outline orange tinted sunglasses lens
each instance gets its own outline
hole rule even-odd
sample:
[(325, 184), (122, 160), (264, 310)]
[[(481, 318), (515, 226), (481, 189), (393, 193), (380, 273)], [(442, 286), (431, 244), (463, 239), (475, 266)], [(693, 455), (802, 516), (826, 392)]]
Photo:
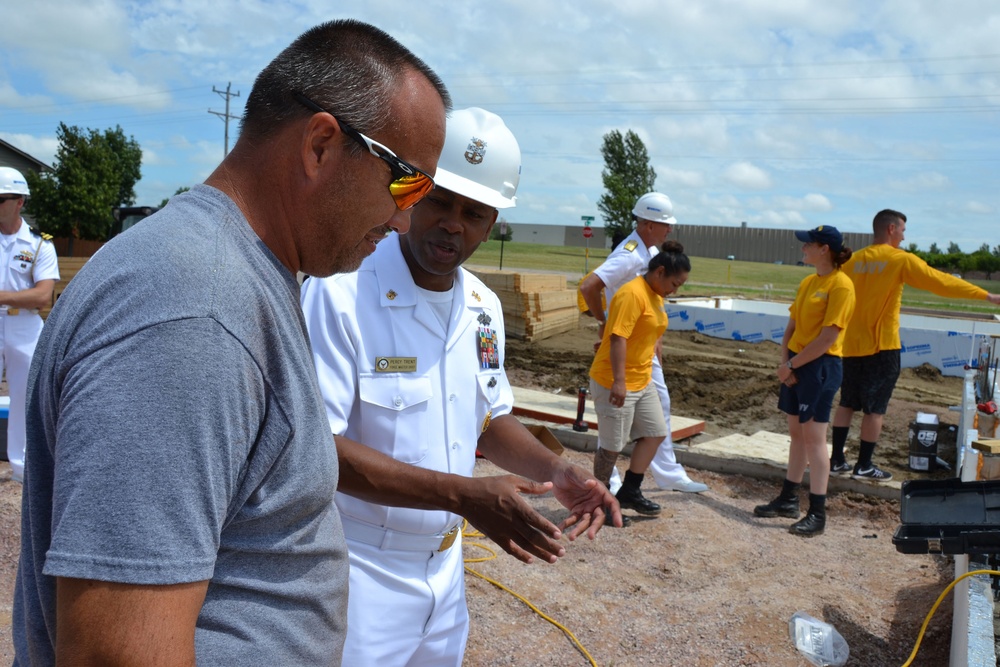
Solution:
[(404, 211), (411, 208), (427, 195), (434, 186), (433, 180), (425, 174), (418, 172), (418, 173), (401, 177), (391, 182), (389, 186), (390, 193), (394, 200), (399, 210)]

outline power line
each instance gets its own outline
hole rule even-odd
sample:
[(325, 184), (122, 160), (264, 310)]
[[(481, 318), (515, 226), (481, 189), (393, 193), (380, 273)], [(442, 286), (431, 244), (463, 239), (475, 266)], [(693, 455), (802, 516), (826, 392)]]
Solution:
[(27, 105), (15, 105), (10, 108), (16, 111), (32, 111), (41, 112), (62, 110), (67, 108), (133, 100), (171, 95), (171, 93), (203, 89), (201, 85), (150, 92), (90, 99), (71, 102), (64, 102)]
[[(908, 58), (802, 62), (776, 62), (749, 64), (745, 63), (676, 65), (660, 67), (630, 68), (626, 70), (616, 69), (586, 69), (510, 72), (505, 72), (503, 76), (557, 76), (562, 77), (585, 74), (620, 76), (638, 73), (663, 73), (688, 71), (784, 69), (814, 67), (864, 66), (894, 64), (912, 64), (966, 61), (980, 62), (989, 59), (1000, 58), (999, 54), (991, 54), (926, 58)], [(464, 77), (460, 76), (448, 77), (452, 81), (467, 79), (482, 80), (482, 74), (474, 74)]]

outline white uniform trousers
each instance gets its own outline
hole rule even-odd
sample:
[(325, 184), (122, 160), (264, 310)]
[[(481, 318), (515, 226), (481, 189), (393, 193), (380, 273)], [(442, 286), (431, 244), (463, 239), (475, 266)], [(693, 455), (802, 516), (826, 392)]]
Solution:
[(465, 595), (463, 554), (460, 535), (451, 547), (443, 552), (389, 550), (347, 539), (350, 567), (348, 613), (348, 626), (342, 664), (346, 667), (461, 667), (468, 637), (469, 619)]
[(667, 427), (667, 436), (660, 445), (654, 458), (649, 467), (649, 471), (659, 487), (667, 487), (674, 483), (687, 481), (689, 478), (682, 465), (677, 462), (673, 446), (671, 424), (671, 401), (658, 354), (653, 359), (652, 379), (660, 399)]
[[(667, 428), (667, 436), (660, 445), (655, 456), (648, 469), (657, 485), (662, 488), (666, 488), (674, 483), (688, 481), (688, 476), (682, 465), (677, 462), (673, 446), (671, 426), (671, 405), (669, 393), (665, 381), (661, 362), (658, 355), (654, 355), (652, 371), (652, 380), (659, 396)], [(610, 479), (610, 489), (612, 493), (617, 493), (621, 486), (621, 478), (616, 467)]]
[(0, 365), (6, 373), (10, 399), (7, 438), (7, 456), (13, 472), (13, 479), (22, 481), (25, 461), (25, 410), (28, 373), (33, 353), (44, 322), (39, 315), (22, 310), (18, 315), (9, 315), (4, 311), (0, 311), (0, 349), (2, 349), (2, 361)]

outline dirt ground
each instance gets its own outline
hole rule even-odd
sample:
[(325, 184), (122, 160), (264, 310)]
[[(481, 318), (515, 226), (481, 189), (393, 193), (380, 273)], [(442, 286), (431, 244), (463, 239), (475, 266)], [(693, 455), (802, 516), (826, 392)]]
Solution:
[[(514, 589), (575, 634), (598, 665), (795, 666), (808, 664), (789, 640), (787, 622), (793, 613), (800, 610), (832, 624), (845, 638), (852, 653), (848, 665), (871, 667), (903, 664), (911, 652), (924, 617), (953, 575), (953, 562), (948, 558), (899, 554), (890, 540), (899, 522), (899, 503), (856, 494), (832, 494), (828, 502), (828, 526), (825, 535), (808, 540), (787, 534), (788, 519), (756, 519), (751, 508), (774, 497), (775, 482), (691, 470), (691, 476), (710, 485), (708, 494), (694, 495), (660, 491), (647, 479), (647, 495), (665, 507), (660, 519), (640, 519), (628, 528), (602, 531), (595, 542), (576, 542), (559, 564), (524, 566), (506, 555), (471, 567)], [(675, 414), (706, 420), (706, 432), (693, 443), (733, 433), (787, 432), (785, 417), (776, 409), (778, 346), (715, 339), (692, 332), (668, 332), (664, 341), (664, 368)], [(587, 660), (560, 631), (531, 612), (522, 602), (476, 577), (466, 577), (472, 622), (466, 665), (587, 665)], [(957, 414), (947, 409), (960, 401), (961, 382), (928, 367), (902, 371), (875, 460), (899, 479), (930, 476), (908, 470), (908, 426), (918, 411), (937, 413), (943, 422), (956, 422)], [(534, 343), (508, 342), (507, 369), (514, 385), (575, 394), (586, 381), (597, 326), (585, 319), (580, 330)], [(939, 667), (948, 663), (952, 602), (949, 596), (935, 614), (914, 664)], [(563, 516), (557, 503), (547, 497), (534, 502), (554, 520)], [(589, 468), (593, 456), (569, 451), (564, 455)], [(856, 457), (858, 416), (848, 446), (849, 461)], [(954, 461), (954, 445), (940, 447), (941, 457)], [(476, 474), (494, 474), (496, 469), (481, 460)], [(478, 557), (483, 550), (465, 545), (467, 559)]]
[[(799, 666), (808, 664), (788, 639), (787, 619), (800, 610), (833, 624), (851, 646), (850, 666), (902, 665), (912, 650), (921, 622), (954, 571), (950, 559), (898, 554), (890, 540), (898, 522), (898, 503), (855, 494), (831, 494), (827, 533), (809, 540), (787, 534), (788, 519), (757, 519), (751, 509), (775, 495), (775, 482), (692, 470), (691, 476), (710, 485), (709, 493), (694, 495), (659, 491), (647, 480), (648, 495), (665, 507), (660, 518), (636, 520), (629, 528), (603, 530), (594, 543), (584, 539), (568, 546), (566, 555), (557, 565), (524, 565), (506, 555), (468, 566), (516, 591), (575, 635), (599, 666)], [(769, 342), (755, 346), (684, 332), (667, 332), (664, 348), (664, 366), (676, 415), (704, 419), (707, 429), (693, 443), (736, 432), (785, 431), (785, 419), (776, 409), (777, 383), (773, 376), (779, 349)], [(564, 634), (507, 593), (470, 574), (466, 579), (472, 623), (466, 665), (590, 665)], [(585, 384), (597, 328), (586, 320), (580, 330), (535, 343), (508, 342), (508, 372), (515, 385), (571, 393)], [(875, 460), (902, 480), (920, 475), (907, 470), (907, 426), (918, 410), (934, 412), (952, 424), (957, 416), (946, 408), (959, 402), (961, 384), (929, 367), (903, 371)], [(9, 465), (0, 463), (0, 635), (0, 660), (11, 660), (10, 609), (19, 543), (20, 485), (10, 481)], [(949, 596), (933, 618), (914, 666), (947, 665), (952, 603)], [(532, 500), (546, 516), (558, 522), (565, 514), (550, 495)], [(467, 560), (487, 555), (473, 541), (497, 548), (483, 538), (466, 538)], [(590, 469), (592, 456), (567, 450), (565, 456)], [(491, 463), (479, 461), (476, 475), (497, 474)], [(856, 423), (848, 451), (849, 460), (857, 453)], [(955, 460), (946, 446), (940, 455)]]
[[(695, 332), (667, 331), (663, 344), (663, 367), (675, 415), (706, 420), (706, 431), (701, 440), (737, 433), (751, 434), (760, 430), (787, 433), (786, 416), (777, 410), (778, 384), (774, 375), (780, 352), (778, 345), (768, 342), (757, 344), (714, 338)], [(942, 424), (957, 424), (958, 414), (948, 409), (961, 401), (961, 378), (944, 376), (935, 368), (927, 364), (917, 368), (903, 369), (884, 422), (883, 431), (874, 459), (877, 464), (892, 473), (897, 480), (952, 476), (943, 470), (930, 474), (911, 471), (908, 467), (908, 427), (919, 411), (937, 414)], [(596, 325), (591, 318), (581, 318), (581, 329), (532, 343), (508, 340), (506, 363), (511, 384), (577, 396), (578, 387), (589, 385), (588, 374), (597, 333)], [(955, 457), (954, 435), (948, 439), (946, 427), (941, 427), (938, 456), (954, 464)], [(860, 415), (856, 415), (847, 447), (847, 459), (853, 463), (857, 455)]]

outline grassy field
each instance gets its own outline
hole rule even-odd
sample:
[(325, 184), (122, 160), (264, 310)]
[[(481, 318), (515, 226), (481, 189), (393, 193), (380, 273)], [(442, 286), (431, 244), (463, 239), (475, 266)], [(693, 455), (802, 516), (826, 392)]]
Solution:
[[(793, 300), (798, 283), (812, 271), (811, 267), (767, 264), (763, 263), (692, 257), (692, 270), (688, 282), (680, 292), (680, 296), (706, 295), (729, 295), (750, 298), (766, 298), (785, 301)], [(587, 258), (585, 248), (551, 246), (506, 241), (503, 245), (503, 269), (511, 269), (553, 271), (565, 273), (574, 286), (584, 274), (586, 268), (592, 271), (607, 257), (609, 250), (591, 248)], [(954, 300), (906, 287), (903, 296), (904, 306), (961, 312), (997, 313), (998, 309), (985, 301)], [(470, 259), (468, 264), (499, 269), (501, 245), (499, 241), (491, 241), (482, 245)], [(991, 293), (1000, 293), (1000, 281), (972, 280)]]

